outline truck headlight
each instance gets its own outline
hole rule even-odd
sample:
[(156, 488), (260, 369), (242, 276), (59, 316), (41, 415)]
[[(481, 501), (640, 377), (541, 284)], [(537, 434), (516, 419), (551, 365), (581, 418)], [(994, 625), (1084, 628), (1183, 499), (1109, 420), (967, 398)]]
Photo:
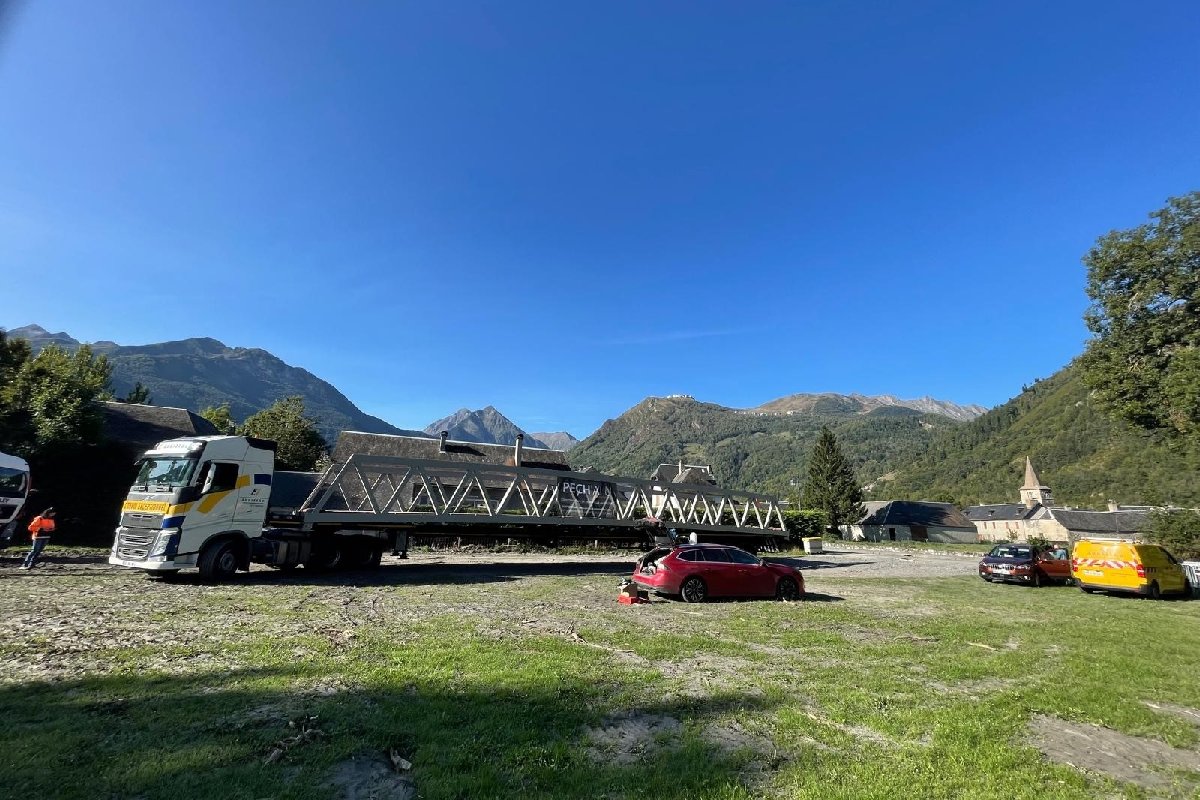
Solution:
[(148, 557), (152, 557), (174, 556), (178, 551), (178, 547), (180, 535), (180, 530), (177, 528), (168, 528), (161, 531), (158, 535), (154, 545), (148, 554)]

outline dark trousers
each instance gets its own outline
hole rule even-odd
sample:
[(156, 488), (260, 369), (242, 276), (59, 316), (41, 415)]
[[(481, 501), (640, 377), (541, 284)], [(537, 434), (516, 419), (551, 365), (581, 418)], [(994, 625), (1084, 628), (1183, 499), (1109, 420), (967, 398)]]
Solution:
[(32, 546), (24, 561), (23, 566), (32, 568), (36, 562), (42, 551), (49, 542), (50, 537), (37, 537), (32, 539)]

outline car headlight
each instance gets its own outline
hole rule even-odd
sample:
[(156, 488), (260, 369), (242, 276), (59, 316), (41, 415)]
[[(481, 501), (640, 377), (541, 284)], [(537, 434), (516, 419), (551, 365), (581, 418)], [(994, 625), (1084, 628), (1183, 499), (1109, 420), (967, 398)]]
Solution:
[(178, 547), (180, 532), (179, 528), (168, 528), (161, 531), (158, 536), (154, 545), (148, 554), (148, 557), (160, 557), (168, 555), (173, 555), (178, 551)]

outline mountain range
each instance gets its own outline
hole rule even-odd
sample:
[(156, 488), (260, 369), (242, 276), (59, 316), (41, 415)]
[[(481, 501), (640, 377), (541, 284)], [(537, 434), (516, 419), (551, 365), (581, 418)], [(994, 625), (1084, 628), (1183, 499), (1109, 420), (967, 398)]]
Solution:
[[(1200, 444), (1148, 434), (1110, 420), (1096, 408), (1072, 364), (1050, 378), (1034, 383), (1008, 402), (991, 410), (928, 398), (905, 401), (889, 395), (792, 394), (749, 409), (728, 408), (682, 395), (646, 398), (581, 441), (567, 433), (526, 433), (527, 446), (572, 449), (571, 464), (617, 474), (646, 476), (660, 463), (710, 463), (722, 485), (794, 496), (803, 480), (809, 453), (821, 426), (830, 426), (873, 497), (943, 500), (964, 504), (1015, 501), (1025, 456), (1030, 456), (1059, 502), (1103, 508), (1104, 502), (1200, 504)], [(445, 429), (458, 440), (512, 444), (521, 429), (492, 406), (474, 412), (464, 408), (420, 431), (401, 429), (363, 412), (332, 385), (257, 348), (231, 348), (214, 339), (203, 338), (127, 347), (105, 340), (91, 345), (113, 363), (113, 389), (120, 397), (139, 382), (150, 391), (154, 403), (197, 410), (227, 402), (235, 419), (242, 419), (283, 397), (299, 394), (329, 442), (343, 429), (430, 437)], [(51, 343), (73, 350), (81, 344), (74, 337), (32, 325), (10, 330), (9, 336), (28, 339), (36, 351)]]
[[(339, 430), (356, 430), (376, 433), (426, 435), (420, 432), (403, 430), (364, 412), (330, 384), (302, 368), (291, 366), (267, 351), (255, 348), (231, 348), (212, 338), (197, 338), (136, 346), (122, 346), (108, 340), (91, 343), (93, 351), (106, 355), (112, 367), (112, 387), (117, 397), (125, 396), (138, 382), (149, 390), (153, 404), (185, 408), (195, 411), (228, 403), (233, 417), (240, 421), (284, 397), (302, 395), (307, 413), (316, 421), (318, 429), (331, 443)], [(51, 343), (72, 351), (82, 343), (63, 332), (51, 333), (35, 324), (8, 330), (9, 337), (27, 339), (36, 353)]]

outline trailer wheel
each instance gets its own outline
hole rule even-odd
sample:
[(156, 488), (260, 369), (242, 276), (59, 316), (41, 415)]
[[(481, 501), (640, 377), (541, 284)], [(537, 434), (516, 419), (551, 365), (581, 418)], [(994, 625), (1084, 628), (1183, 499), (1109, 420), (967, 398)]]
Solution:
[(345, 564), (346, 568), (366, 570), (374, 569), (380, 567), (383, 551), (382, 546), (372, 541), (357, 541), (346, 546)]
[(227, 579), (236, 573), (238, 562), (237, 555), (231, 542), (226, 540), (213, 543), (205, 547), (198, 560), (198, 566), (201, 577), (207, 581), (219, 581)]

